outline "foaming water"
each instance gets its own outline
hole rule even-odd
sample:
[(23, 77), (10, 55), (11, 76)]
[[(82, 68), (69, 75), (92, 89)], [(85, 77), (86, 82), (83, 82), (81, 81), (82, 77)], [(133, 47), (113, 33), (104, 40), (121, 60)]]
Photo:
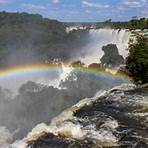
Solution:
[[(80, 147), (85, 146), (86, 148), (90, 144), (89, 146), (101, 147), (116, 147), (123, 146), (128, 147), (133, 145), (145, 147), (148, 143), (148, 140), (146, 132), (148, 127), (147, 126), (147, 118), (145, 117), (147, 114), (147, 108), (145, 104), (140, 104), (142, 100), (147, 104), (147, 96), (141, 92), (141, 88), (136, 88), (135, 85), (129, 84), (125, 84), (118, 87), (116, 87), (108, 91), (99, 92), (92, 98), (87, 98), (81, 101), (77, 104), (66, 110), (61, 114), (57, 117), (53, 119), (50, 125), (43, 123), (36, 126), (28, 135), (28, 136), (21, 141), (20, 142), (28, 144), (32, 146), (33, 148), (37, 146), (43, 148), (47, 141), (48, 145), (49, 143), (49, 147), (55, 146), (59, 147), (57, 143), (60, 141), (63, 141), (63, 146), (64, 144), (71, 145), (75, 145), (79, 147), (77, 144), (80, 143)], [(46, 135), (53, 134), (51, 138)], [(17, 145), (13, 148), (19, 148)], [(54, 138), (52, 142), (53, 136)], [(57, 142), (56, 144), (55, 139)]]
[(108, 44), (116, 44), (119, 50), (119, 54), (123, 56), (124, 58), (127, 57), (128, 53), (128, 51), (127, 50), (130, 37), (130, 32), (126, 30), (120, 29), (122, 30), (115, 29), (117, 30), (111, 29), (91, 29), (89, 32), (90, 37), (90, 41), (86, 46), (82, 48), (81, 52), (82, 53), (78, 55), (78, 59), (79, 59), (83, 62), (87, 64), (95, 63), (99, 63), (101, 58), (103, 55), (102, 46), (104, 46)]

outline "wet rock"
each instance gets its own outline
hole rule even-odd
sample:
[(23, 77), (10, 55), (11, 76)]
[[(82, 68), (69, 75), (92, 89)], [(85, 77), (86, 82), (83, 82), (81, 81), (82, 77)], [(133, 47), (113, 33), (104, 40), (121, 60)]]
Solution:
[(109, 44), (107, 45), (102, 47), (103, 52), (104, 50), (104, 54), (103, 56), (100, 60), (102, 64), (106, 66), (115, 67), (119, 66), (124, 63), (124, 58), (119, 54), (117, 46), (114, 44)]
[[(148, 148), (148, 128), (146, 123), (147, 119), (143, 114), (148, 112), (148, 109), (146, 105), (148, 101), (147, 98), (147, 85), (142, 87), (137, 87), (136, 89), (134, 85), (125, 85), (113, 88), (109, 91), (98, 96), (95, 96), (94, 99), (90, 98), (91, 101), (87, 100), (87, 104), (86, 101), (80, 102), (74, 106), (78, 108), (74, 110), (71, 107), (71, 115), (60, 123), (55, 122), (51, 125), (47, 126), (54, 134), (47, 133), (40, 137), (36, 141), (32, 141), (28, 144), (30, 144), (31, 148), (44, 148), (48, 147), (61, 148), (104, 148), (108, 147), (113, 148), (117, 147), (122, 148), (132, 148), (133, 146), (137, 148)], [(77, 136), (74, 136), (74, 134), (70, 134), (70, 137), (66, 132), (66, 136), (55, 131), (54, 130), (53, 125), (57, 128), (55, 129), (59, 131), (61, 128), (65, 130), (65, 127), (68, 127), (68, 129), (75, 133), (76, 131)], [(69, 112), (67, 109), (67, 116)], [(140, 116), (142, 112), (142, 118)], [(66, 116), (66, 110), (65, 113)]]

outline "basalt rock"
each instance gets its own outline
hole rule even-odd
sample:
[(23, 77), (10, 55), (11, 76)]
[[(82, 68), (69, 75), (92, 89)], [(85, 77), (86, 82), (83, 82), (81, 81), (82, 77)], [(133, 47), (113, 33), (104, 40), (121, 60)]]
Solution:
[(112, 67), (116, 67), (119, 66), (124, 63), (124, 58), (119, 54), (117, 46), (114, 44), (109, 44), (107, 45), (102, 47), (102, 49), (104, 52), (104, 54), (100, 61), (101, 61), (102, 64), (106, 66)]

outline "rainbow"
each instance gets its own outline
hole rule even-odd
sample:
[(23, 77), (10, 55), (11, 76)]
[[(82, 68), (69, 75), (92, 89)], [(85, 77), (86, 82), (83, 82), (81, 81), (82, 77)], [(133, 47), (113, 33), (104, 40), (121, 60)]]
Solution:
[(55, 72), (61, 70), (62, 72), (62, 68), (61, 66), (57, 66), (49, 64), (32, 64), (30, 65), (23, 65), (15, 66), (4, 68), (0, 68), (0, 80), (6, 79), (10, 79), (14, 77), (17, 78), (25, 76), (25, 77), (28, 76), (33, 75), (31, 76), (42, 73), (46, 73)]
[[(4, 68), (0, 68), (0, 80), (3, 79), (5, 79), (13, 77), (19, 77), (24, 76), (33, 75), (45, 72), (50, 74), (52, 72), (62, 71), (63, 70), (61, 65), (47, 64), (33, 64), (31, 65), (23, 65), (10, 67)], [(111, 69), (107, 71), (103, 69), (99, 68), (98, 69), (94, 68), (80, 67), (74, 67), (74, 69), (83, 73), (98, 74), (108, 76), (115, 77), (128, 80), (131, 80), (131, 78), (125, 74), (123, 73), (114, 74), (112, 73), (116, 70), (112, 69)], [(67, 67), (68, 69), (68, 66), (64, 66)]]

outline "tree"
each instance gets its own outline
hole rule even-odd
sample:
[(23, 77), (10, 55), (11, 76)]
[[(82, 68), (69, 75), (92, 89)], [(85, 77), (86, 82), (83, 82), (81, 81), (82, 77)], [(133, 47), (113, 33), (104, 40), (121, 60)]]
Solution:
[(147, 39), (142, 36), (139, 36), (137, 40), (137, 43), (134, 44), (129, 47), (129, 56), (127, 58), (126, 63), (126, 67), (135, 81), (136, 82), (144, 84), (144, 83), (148, 83), (148, 48)]

